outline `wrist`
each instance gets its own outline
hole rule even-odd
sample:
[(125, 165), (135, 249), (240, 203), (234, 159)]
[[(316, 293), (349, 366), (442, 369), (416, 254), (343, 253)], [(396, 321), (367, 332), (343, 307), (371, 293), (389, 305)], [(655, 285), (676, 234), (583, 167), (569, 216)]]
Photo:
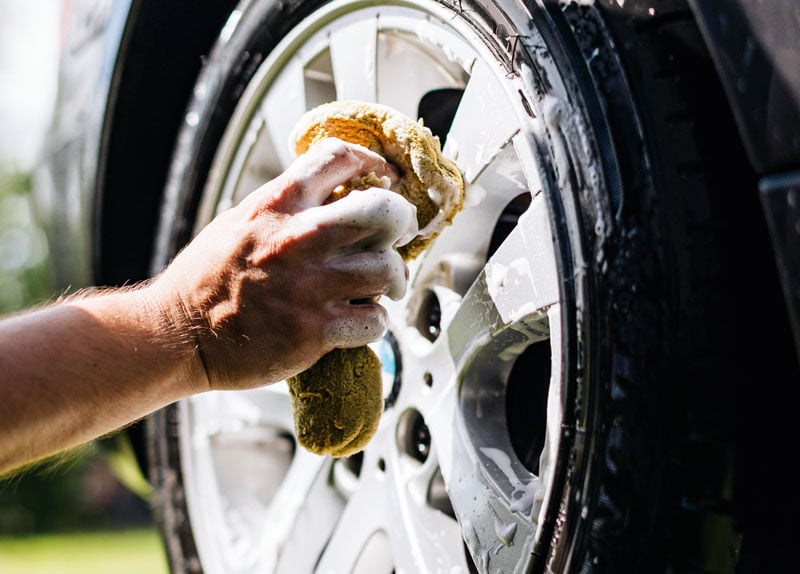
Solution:
[(181, 297), (178, 289), (165, 277), (161, 277), (142, 288), (140, 293), (144, 306), (154, 326), (154, 333), (167, 352), (174, 356), (178, 369), (175, 379), (187, 387), (187, 395), (210, 390), (210, 385), (208, 376), (200, 351), (200, 336), (202, 329), (200, 318), (187, 306)]

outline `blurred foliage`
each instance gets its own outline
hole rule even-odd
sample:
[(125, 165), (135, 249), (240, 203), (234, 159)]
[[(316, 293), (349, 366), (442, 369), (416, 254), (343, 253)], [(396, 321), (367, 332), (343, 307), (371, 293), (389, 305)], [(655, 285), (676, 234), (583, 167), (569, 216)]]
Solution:
[(31, 200), (32, 180), (30, 174), (14, 172), (0, 165), (0, 315), (22, 309), (51, 298), (53, 294), (52, 272), (49, 264), (47, 244), (43, 231), (35, 222)]
[[(150, 525), (149, 509), (143, 501), (128, 491), (118, 482), (110, 471), (107, 460), (96, 451), (95, 444), (91, 443), (80, 449), (45, 462), (13, 475), (0, 482), (0, 536), (7, 535), (19, 536), (45, 532), (81, 531), (113, 528)], [(5, 546), (0, 542), (0, 550)]]
[(73, 466), (54, 469), (47, 472), (41, 467), (17, 474), (0, 482), (0, 535), (22, 535), (36, 532), (55, 531), (71, 529), (76, 521), (80, 522), (80, 502), (81, 486), (78, 472), (69, 472), (69, 470), (79, 470), (80, 464), (86, 462), (82, 460), (73, 462)]
[[(149, 510), (146, 503), (123, 487), (110, 470), (108, 458), (100, 454), (96, 444), (92, 443), (82, 448), (19, 473), (0, 481), (0, 535), (16, 535), (69, 530), (80, 530), (118, 526), (135, 526), (149, 524)], [(55, 295), (46, 239), (43, 231), (35, 220), (32, 198), (32, 179), (29, 173), (14, 172), (0, 165), (0, 315), (16, 312), (53, 299)]]

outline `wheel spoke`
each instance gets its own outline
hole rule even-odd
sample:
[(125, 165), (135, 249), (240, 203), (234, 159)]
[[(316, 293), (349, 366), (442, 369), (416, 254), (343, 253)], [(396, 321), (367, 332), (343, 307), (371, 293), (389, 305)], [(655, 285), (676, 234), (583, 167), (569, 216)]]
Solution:
[(193, 416), (197, 422), (194, 428), (195, 440), (203, 441), (212, 436), (236, 432), (245, 427), (271, 427), (288, 434), (293, 428), (293, 417), (291, 404), (285, 383), (281, 382), (265, 387), (244, 391), (229, 392), (225, 391), (214, 391), (195, 397), (191, 400)]
[[(360, 487), (349, 501), (317, 571), (324, 572), (365, 572), (466, 571), (466, 564), (462, 548), (460, 530), (456, 521), (428, 504), (428, 491), (437, 467), (433, 459), (426, 466), (410, 470), (406, 462), (394, 458), (389, 464), (394, 466), (385, 469), (385, 475), (363, 478)], [(386, 484), (405, 484), (400, 490), (387, 489)], [(379, 547), (383, 550), (379, 556), (375, 549)], [(386, 544), (379, 543), (385, 537)]]
[(330, 47), (332, 67), (335, 83), (337, 100), (351, 99), (372, 102), (377, 100), (376, 67), (377, 37), (377, 18), (372, 18), (359, 21), (337, 30), (330, 35)]
[(461, 532), (457, 522), (443, 512), (431, 506), (429, 501), (431, 488), (437, 468), (433, 455), (423, 466), (410, 472), (406, 469), (400, 469), (405, 478), (402, 489), (397, 491), (400, 499), (396, 509), (399, 515), (397, 520), (390, 520), (388, 529), (393, 545), (396, 569), (400, 572), (412, 572), (416, 571), (467, 572), (467, 565), (461, 542)]
[(418, 119), (420, 102), (425, 94), (434, 90), (448, 88), (464, 88), (464, 72), (460, 66), (435, 60), (430, 53), (429, 46), (422, 44), (419, 39), (420, 29), (413, 35), (399, 30), (421, 25), (418, 21), (411, 22), (405, 17), (382, 16), (380, 20), (381, 31), (378, 37), (377, 56), (378, 102), (389, 106), (414, 119)]
[[(520, 165), (515, 146), (509, 142), (489, 163), (475, 182), (466, 186), (466, 196), (464, 208), (455, 217), (452, 225), (445, 228), (427, 252), (418, 273), (421, 278), (441, 273), (442, 262), (446, 262), (455, 275), (466, 275), (470, 282), (477, 276), (487, 258), (493, 236), (492, 230), (498, 225), (504, 213), (517, 198), (530, 198), (538, 188), (538, 181), (528, 184)], [(458, 284), (463, 281), (451, 277), (450, 284)], [(475, 233), (476, 229), (486, 230), (486, 233)], [(465, 287), (459, 290), (464, 293)]]
[(487, 264), (484, 272), (489, 293), (505, 323), (516, 321), (527, 315), (540, 314), (545, 309), (555, 304), (558, 299), (558, 277), (553, 249), (553, 239), (549, 223), (544, 197), (540, 195), (533, 200), (530, 209), (520, 216), (518, 224), (493, 254)]
[(296, 452), (290, 468), (263, 517), (263, 535), (259, 545), (261, 570), (266, 572), (276, 570), (280, 559), (281, 569), (289, 564), (303, 571), (311, 571), (317, 556), (321, 553), (341, 510), (341, 503), (336, 495), (327, 485), (327, 479), (332, 459), (313, 454), (300, 448)]
[[(437, 360), (433, 362), (446, 366), (443, 370), (433, 375), (436, 381), (443, 380), (443, 384), (436, 384), (432, 390), (431, 396), (426, 399), (425, 404), (420, 406), (431, 435), (431, 440), (440, 469), (446, 483), (450, 482), (451, 472), (453, 465), (453, 448), (452, 439), (455, 420), (457, 398), (456, 379), (450, 367), (449, 361), (443, 360)], [(440, 347), (434, 353), (447, 350)]]
[[(519, 130), (519, 121), (497, 79), (485, 63), (479, 61), (475, 65), (471, 76), (461, 100), (446, 140), (444, 153), (456, 161), (461, 168), (468, 183), (472, 183)], [(479, 121), (480, 117), (486, 120)]]
[[(185, 464), (190, 464), (195, 473), (186, 482), (187, 496), (195, 497), (200, 491), (207, 495), (206, 504), (191, 506), (192, 520), (213, 525), (209, 531), (204, 530), (197, 533), (206, 550), (223, 547), (220, 560), (227, 560), (233, 570), (254, 560), (260, 528), (259, 518), (268, 506), (289, 465), (293, 441), (289, 437), (280, 416), (271, 424), (264, 420), (258, 407), (236, 393), (212, 392), (192, 398), (182, 404), (181, 417), (192, 429), (192, 433), (184, 437)], [(272, 409), (276, 414), (290, 408), (287, 401), (277, 400)]]
[[(265, 124), (263, 119), (255, 120), (245, 136), (242, 153), (244, 157), (238, 170), (239, 176), (232, 191), (224, 190), (220, 203), (218, 211), (222, 211), (231, 205), (239, 201), (265, 183), (279, 175), (282, 170), (278, 153), (270, 136), (263, 128)], [(234, 163), (231, 172), (237, 174), (237, 167)], [(226, 197), (231, 197), (231, 201), (225, 201)], [(252, 145), (245, 147), (252, 140)], [(238, 156), (234, 161), (239, 161)]]
[[(446, 326), (450, 350), (456, 363), (470, 352), (473, 347), (512, 323), (524, 323), (539, 322), (546, 314), (547, 309), (558, 303), (558, 278), (552, 246), (552, 240), (544, 200), (541, 195), (535, 198), (530, 208), (521, 216), (518, 224), (492, 256), (475, 282), (465, 296), (460, 308), (450, 324)], [(530, 331), (531, 343), (537, 334)], [(540, 338), (546, 338), (548, 333), (542, 333)]]
[[(373, 476), (372, 472), (379, 472), (367, 457), (361, 476), (359, 488), (348, 501), (345, 509), (327, 545), (326, 550), (316, 570), (320, 572), (391, 572), (392, 555), (376, 556), (370, 551), (364, 553), (385, 530), (387, 518), (386, 491), (381, 482), (386, 478)], [(362, 553), (370, 561), (371, 569), (365, 568), (369, 565), (362, 562)]]
[(456, 451), (455, 464), (450, 482), (450, 494), (462, 531), (463, 537), (480, 572), (517, 572), (533, 548), (537, 526), (534, 513), (534, 503), (542, 487), (541, 481), (527, 473), (518, 462), (512, 460), (504, 449), (492, 448), (480, 448), (477, 452), (463, 442), (459, 442)]
[(262, 113), (271, 137), (273, 147), (284, 169), (295, 158), (289, 147), (289, 137), (294, 127), (306, 109), (304, 93), (305, 89), (305, 78), (302, 61), (298, 56), (288, 62), (281, 71), (264, 99)]
[[(451, 379), (462, 382), (457, 399), (458, 410), (453, 413), (451, 440), (443, 473), (447, 478), (453, 505), (462, 527), (464, 538), (481, 571), (512, 571), (534, 545), (546, 484), (523, 466), (510, 442), (505, 422), (505, 407), (496, 400), (503, 396), (505, 381), (516, 358), (530, 345), (551, 338), (550, 324), (559, 317), (559, 285), (547, 208), (543, 195), (537, 194), (516, 225), (493, 253), (451, 319), (443, 312), (443, 328), (447, 336), (436, 341), (438, 346), (448, 348), (456, 374)], [(551, 390), (559, 382), (557, 367), (551, 380), (545, 452), (541, 469), (549, 478), (552, 472), (552, 450), (556, 445), (561, 417), (559, 408), (560, 394)]]
[(285, 429), (288, 433), (293, 429), (294, 421), (292, 408), (287, 385), (283, 381), (268, 386), (232, 393), (229, 401), (244, 408), (249, 405), (260, 413), (259, 423)]

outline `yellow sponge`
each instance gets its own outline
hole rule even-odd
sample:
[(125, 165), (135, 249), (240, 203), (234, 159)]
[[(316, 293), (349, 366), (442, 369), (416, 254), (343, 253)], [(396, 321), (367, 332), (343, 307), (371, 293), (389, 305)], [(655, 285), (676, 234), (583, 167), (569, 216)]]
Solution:
[[(442, 155), (439, 139), (420, 122), (416, 122), (389, 107), (377, 104), (348, 100), (324, 104), (305, 113), (295, 128), (290, 142), (298, 156), (327, 137), (334, 137), (364, 146), (379, 154), (396, 167), (400, 175), (399, 182), (391, 188), (416, 206), (419, 234), (399, 250), (406, 262), (421, 253), (463, 206), (464, 184), (459, 167)], [(367, 346), (353, 349), (335, 349), (306, 371), (288, 379), (294, 414), (295, 428), (300, 445), (313, 452), (337, 457), (351, 455), (363, 449), (377, 430), (383, 408), (381, 368), (380, 361)], [(351, 182), (341, 190), (336, 190), (331, 200), (339, 199), (352, 189), (363, 189), (378, 185), (377, 177), (368, 177)]]

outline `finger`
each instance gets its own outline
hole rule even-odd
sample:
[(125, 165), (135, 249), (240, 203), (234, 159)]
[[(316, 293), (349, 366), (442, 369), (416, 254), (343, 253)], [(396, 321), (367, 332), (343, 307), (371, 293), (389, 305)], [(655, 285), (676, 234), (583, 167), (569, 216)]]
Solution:
[(352, 252), (366, 249), (371, 250), (388, 249), (403, 245), (415, 237), (419, 231), (416, 216), (416, 207), (398, 194), (382, 188), (370, 188), (366, 190), (355, 190), (336, 202), (307, 210), (295, 216), (300, 229), (314, 230), (319, 233), (332, 228), (339, 232), (337, 239), (337, 247), (340, 252)]
[(328, 138), (316, 144), (305, 153), (297, 158), (286, 171), (287, 175), (294, 179), (298, 185), (297, 191), (292, 197), (296, 209), (305, 209), (323, 204), (336, 187), (357, 178), (361, 178), (373, 173), (379, 178), (386, 177), (394, 184), (399, 178), (397, 171), (381, 156), (362, 146), (343, 141), (336, 138)]
[[(386, 295), (394, 300), (399, 300), (405, 295), (408, 279), (408, 269), (400, 254), (395, 249), (384, 249), (376, 251), (365, 251), (344, 255), (333, 259), (326, 264), (339, 275), (339, 287), (342, 296), (348, 300), (369, 298), (382, 295)], [(337, 280), (331, 277), (331, 282)]]
[(379, 297), (386, 295), (395, 300), (402, 298), (406, 292), (408, 280), (408, 270), (400, 254), (394, 250), (378, 252), (362, 252), (345, 255), (333, 258), (316, 268), (319, 272), (315, 274), (314, 283), (305, 289), (316, 293), (330, 304), (334, 304), (375, 302)]
[(324, 333), (326, 343), (335, 348), (351, 348), (361, 346), (379, 340), (385, 332), (388, 324), (387, 313), (383, 307), (376, 303), (370, 303), (356, 304), (344, 303), (335, 306), (333, 310), (333, 319), (327, 323)]
[(304, 242), (298, 242), (295, 247), (297, 255), (301, 254), (317, 265), (323, 265), (335, 258), (352, 253), (370, 251), (374, 242), (375, 229), (341, 223), (325, 223), (319, 226), (316, 218), (310, 218), (300, 221), (297, 215), (285, 231), (288, 236), (305, 238)]

